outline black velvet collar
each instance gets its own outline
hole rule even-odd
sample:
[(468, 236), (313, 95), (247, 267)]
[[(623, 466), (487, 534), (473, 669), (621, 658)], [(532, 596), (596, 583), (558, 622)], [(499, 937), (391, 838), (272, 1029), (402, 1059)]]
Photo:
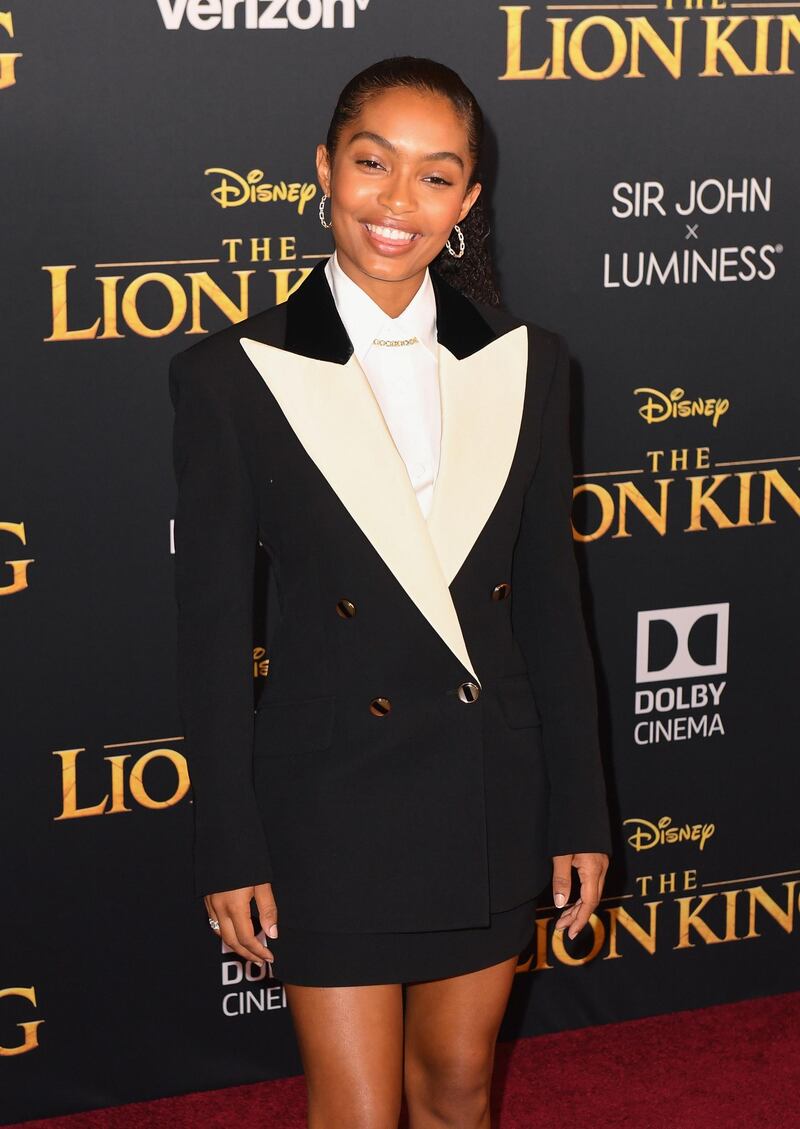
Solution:
[[(313, 269), (302, 284), (286, 301), (286, 333), (284, 347), (292, 352), (316, 359), (345, 364), (353, 353), (353, 346), (338, 313), (324, 270), (327, 259), (322, 259)], [(458, 359), (463, 359), (482, 348), (497, 336), (468, 298), (444, 280), (434, 267), (430, 271), (436, 300), (438, 340)]]

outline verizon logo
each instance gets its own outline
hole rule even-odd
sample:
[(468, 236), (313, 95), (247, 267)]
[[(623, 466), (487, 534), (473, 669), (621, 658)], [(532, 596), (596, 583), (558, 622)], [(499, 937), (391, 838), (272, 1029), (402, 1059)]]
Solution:
[(306, 30), (320, 26), (324, 28), (351, 28), (355, 26), (356, 9), (365, 11), (370, 0), (156, 0), (165, 29), (172, 31), (178, 31), (186, 24), (198, 31), (242, 28), (246, 29), (273, 30), (291, 28)]

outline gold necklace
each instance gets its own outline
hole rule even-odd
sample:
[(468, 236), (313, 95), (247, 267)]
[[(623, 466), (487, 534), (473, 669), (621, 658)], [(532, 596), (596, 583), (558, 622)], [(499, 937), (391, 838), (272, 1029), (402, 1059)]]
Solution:
[(373, 345), (382, 346), (408, 346), (412, 345), (418, 341), (418, 337), (412, 337), (407, 339), (391, 340), (374, 338), (372, 343)]

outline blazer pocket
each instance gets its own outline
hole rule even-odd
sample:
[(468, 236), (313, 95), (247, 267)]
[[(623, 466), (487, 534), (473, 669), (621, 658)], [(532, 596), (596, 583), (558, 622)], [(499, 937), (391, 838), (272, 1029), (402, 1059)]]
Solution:
[(511, 728), (521, 728), (541, 725), (542, 723), (535, 697), (527, 673), (504, 677), (497, 682), (497, 693), (506, 722)]
[(255, 747), (259, 755), (267, 757), (308, 753), (325, 749), (331, 745), (335, 710), (335, 696), (320, 697), (294, 700), (269, 700), (260, 704), (256, 710), (255, 725)]

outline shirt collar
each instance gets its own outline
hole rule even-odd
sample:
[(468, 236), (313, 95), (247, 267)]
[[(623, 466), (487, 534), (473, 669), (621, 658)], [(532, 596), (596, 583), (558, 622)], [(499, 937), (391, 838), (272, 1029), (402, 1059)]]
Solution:
[(360, 287), (343, 271), (334, 252), (325, 265), (325, 273), (340, 317), (351, 341), (357, 358), (362, 361), (373, 346), (373, 339), (402, 339), (415, 336), (434, 358), (436, 357), (436, 300), (429, 269), (425, 271), (423, 282), (407, 307), (397, 318), (392, 318)]

